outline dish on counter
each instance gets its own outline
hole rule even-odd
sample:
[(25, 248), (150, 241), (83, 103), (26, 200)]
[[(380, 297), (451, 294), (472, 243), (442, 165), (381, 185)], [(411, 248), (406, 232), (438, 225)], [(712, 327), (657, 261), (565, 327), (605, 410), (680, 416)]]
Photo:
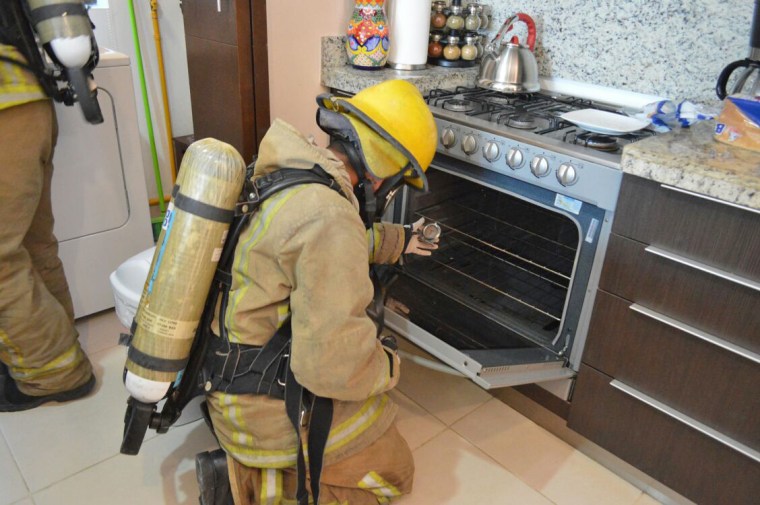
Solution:
[(579, 127), (591, 132), (610, 135), (621, 135), (637, 131), (649, 126), (649, 122), (643, 120), (614, 113), (593, 109), (582, 109), (564, 113), (558, 117), (574, 124)]

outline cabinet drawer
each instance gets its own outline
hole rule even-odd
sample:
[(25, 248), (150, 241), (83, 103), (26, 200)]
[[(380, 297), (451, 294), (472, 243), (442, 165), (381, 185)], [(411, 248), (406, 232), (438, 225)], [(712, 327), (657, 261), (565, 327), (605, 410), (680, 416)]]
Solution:
[(760, 353), (760, 291), (736, 283), (653, 254), (645, 250), (645, 244), (613, 234), (610, 239), (607, 255), (600, 280), (600, 288), (665, 315), (755, 353)]
[(760, 282), (760, 214), (665, 188), (655, 182), (626, 174), (621, 189), (613, 228), (614, 232), (679, 254)]
[(569, 427), (681, 494), (701, 505), (743, 505), (755, 504), (760, 493), (760, 463), (662, 412), (643, 401), (612, 386), (610, 377), (582, 364), (578, 377), (568, 423)]
[(760, 411), (760, 364), (668, 325), (632, 309), (631, 302), (601, 291), (597, 295), (592, 321), (584, 350), (583, 362), (615, 378), (760, 452), (760, 423), (757, 418)]

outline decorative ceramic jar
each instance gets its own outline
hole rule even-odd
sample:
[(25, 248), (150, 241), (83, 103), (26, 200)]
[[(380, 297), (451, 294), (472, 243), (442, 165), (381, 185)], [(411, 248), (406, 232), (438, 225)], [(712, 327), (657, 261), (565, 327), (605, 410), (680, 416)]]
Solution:
[(350, 63), (356, 68), (367, 70), (382, 69), (385, 65), (387, 60), (389, 45), (388, 29), (384, 7), (385, 0), (355, 0), (354, 10), (348, 25), (346, 47)]

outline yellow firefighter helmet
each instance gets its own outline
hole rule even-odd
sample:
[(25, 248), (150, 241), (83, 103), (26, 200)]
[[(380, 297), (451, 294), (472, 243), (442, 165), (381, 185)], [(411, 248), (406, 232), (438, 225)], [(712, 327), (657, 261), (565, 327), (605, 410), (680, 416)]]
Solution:
[[(437, 129), (432, 115), (418, 89), (407, 81), (399, 80), (390, 80), (364, 89), (352, 97), (340, 97), (328, 94), (318, 95), (317, 100), (320, 109), (318, 113), (318, 122), (321, 128), (329, 133), (341, 131), (350, 135), (361, 147), (360, 151), (366, 167), (373, 177), (384, 179), (403, 173), (405, 182), (416, 188), (427, 190), (427, 181), (424, 174), (434, 157), (437, 143)], [(334, 111), (340, 114), (329, 114)]]

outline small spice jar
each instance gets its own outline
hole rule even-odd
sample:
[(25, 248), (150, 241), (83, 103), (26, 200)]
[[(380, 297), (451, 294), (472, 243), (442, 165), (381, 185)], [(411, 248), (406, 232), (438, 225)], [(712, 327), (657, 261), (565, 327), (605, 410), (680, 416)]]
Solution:
[(478, 55), (478, 52), (476, 44), (478, 37), (476, 34), (468, 34), (464, 36), (465, 43), (461, 49), (461, 59), (471, 61), (476, 59)]
[(439, 1), (434, 1), (432, 5), (433, 11), (431, 15), (431, 28), (436, 29), (441, 29), (445, 27), (447, 21), (447, 17), (444, 12), (446, 5), (445, 1), (437, 0)]
[(465, 18), (464, 28), (468, 31), (476, 31), (480, 28), (481, 24), (481, 19), (477, 10), (480, 4), (472, 3), (465, 8), (466, 17)]
[(481, 18), (480, 29), (484, 30), (487, 29), (490, 22), (490, 18), (489, 18), (486, 6), (478, 4), (477, 9), (478, 14)]
[(475, 43), (477, 50), (477, 59), (482, 58), (483, 55), (485, 50), (483, 42), (486, 36), (484, 35), (476, 35), (476, 39)]
[(442, 34), (440, 33), (431, 33), (430, 38), (430, 42), (428, 48), (428, 56), (432, 58), (441, 58), (443, 51), (443, 45), (441, 44)]
[(461, 50), (459, 46), (459, 37), (455, 35), (449, 35), (447, 39), (447, 45), (443, 49), (443, 55), (445, 59), (450, 61), (459, 60), (461, 56)]
[(446, 27), (451, 30), (459, 30), (463, 28), (465, 24), (465, 20), (462, 14), (462, 9), (461, 5), (456, 5), (454, 4), (450, 6), (450, 13), (446, 21)]

